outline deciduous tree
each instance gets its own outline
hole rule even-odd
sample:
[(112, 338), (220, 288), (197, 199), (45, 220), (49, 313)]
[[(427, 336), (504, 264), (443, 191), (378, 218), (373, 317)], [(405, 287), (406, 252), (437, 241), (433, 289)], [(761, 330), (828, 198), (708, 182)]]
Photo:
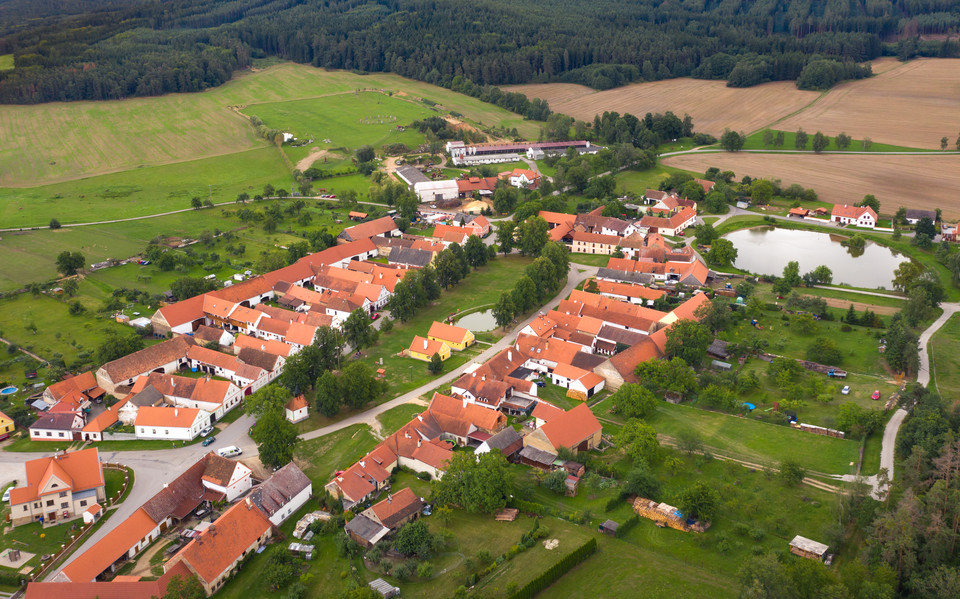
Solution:
[(611, 398), (614, 413), (629, 418), (646, 418), (653, 414), (659, 402), (650, 390), (638, 384), (627, 383), (621, 386)]
[(681, 358), (688, 364), (695, 367), (700, 365), (706, 356), (706, 351), (714, 337), (705, 326), (695, 321), (683, 319), (676, 322), (667, 329), (665, 349), (667, 355), (672, 358), (677, 357)]

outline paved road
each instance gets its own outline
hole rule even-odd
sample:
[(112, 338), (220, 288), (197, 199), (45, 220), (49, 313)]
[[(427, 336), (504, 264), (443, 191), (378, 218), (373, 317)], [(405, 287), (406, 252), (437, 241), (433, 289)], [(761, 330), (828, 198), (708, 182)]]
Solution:
[[(534, 314), (518, 324), (505, 336), (470, 362), (439, 377), (424, 385), (364, 412), (353, 415), (336, 423), (301, 435), (300, 439), (307, 440), (318, 438), (356, 424), (367, 424), (376, 428), (378, 425), (376, 419), (378, 415), (393, 408), (415, 400), (424, 394), (439, 386), (452, 382), (461, 376), (469, 364), (475, 362), (483, 363), (510, 345), (521, 329), (535, 319), (539, 314)], [(541, 308), (542, 313), (551, 310), (570, 294), (575, 287), (588, 278), (596, 275), (598, 267), (571, 264), (571, 272), (566, 286), (553, 300)]]

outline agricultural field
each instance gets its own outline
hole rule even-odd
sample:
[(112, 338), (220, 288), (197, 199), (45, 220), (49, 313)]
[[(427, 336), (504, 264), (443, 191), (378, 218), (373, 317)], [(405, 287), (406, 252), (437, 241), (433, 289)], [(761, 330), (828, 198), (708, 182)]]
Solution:
[(115, 220), (190, 208), (193, 196), (216, 203), (235, 201), (238, 193), (245, 192), (252, 196), (269, 184), (290, 190), (291, 177), (276, 149), (271, 146), (233, 154), (159, 166), (147, 167), (73, 181), (24, 189), (0, 188), (0, 228), (46, 227), (54, 217), (62, 224)]
[(224, 85), (202, 93), (174, 94), (153, 98), (138, 98), (115, 101), (55, 103), (21, 106), (7, 105), (0, 107), (0, 139), (9, 140), (0, 150), (0, 187), (30, 187), (120, 171), (224, 155), (266, 146), (238, 109), (256, 103), (282, 102), (339, 94), (349, 94), (359, 89), (391, 91), (411, 99), (424, 98), (439, 105), (442, 110), (457, 110), (465, 120), (474, 125), (516, 127), (524, 137), (537, 137), (537, 124), (493, 105), (434, 86), (390, 74), (360, 75), (349, 72), (323, 70), (304, 65), (285, 63), (259, 70), (245, 71)]
[(390, 143), (403, 143), (410, 147), (415, 147), (424, 141), (423, 135), (413, 129), (397, 130), (413, 121), (436, 115), (437, 111), (423, 104), (396, 95), (390, 96), (377, 92), (357, 92), (310, 99), (251, 105), (242, 110), (245, 115), (259, 117), (267, 127), (291, 132), (298, 140), (313, 139), (312, 143), (302, 147), (292, 147), (288, 144), (282, 147), (292, 162), (297, 163), (309, 154), (323, 149), (344, 148), (351, 150), (366, 144), (378, 147)]
[[(901, 206), (926, 209), (941, 208), (947, 220), (956, 219), (960, 214), (960, 197), (956, 194), (960, 186), (960, 156), (950, 155), (896, 156), (872, 155), (836, 155), (733, 153), (697, 153), (663, 158), (663, 165), (699, 173), (711, 167), (734, 171), (738, 179), (746, 175), (756, 178), (777, 178), (785, 186), (794, 183), (815, 189), (820, 200), (833, 203), (852, 204), (860, 201), (865, 194), (872, 192), (887, 210)], [(924, 189), (922, 194), (917, 194), (917, 189)]]
[(800, 127), (809, 132), (821, 131), (831, 136), (843, 131), (855, 138), (869, 137), (876, 142), (939, 150), (941, 137), (947, 136), (953, 150), (960, 124), (960, 59), (922, 59), (898, 64), (869, 79), (843, 83), (835, 87), (808, 108), (778, 123), (777, 128), (793, 132)]
[(647, 83), (640, 83), (598, 92), (568, 84), (513, 85), (507, 89), (547, 100), (552, 110), (592, 122), (594, 115), (607, 111), (630, 113), (641, 117), (648, 112), (661, 112), (671, 111), (681, 117), (686, 113), (692, 116), (696, 130), (718, 136), (727, 128), (750, 133), (803, 108), (818, 97), (818, 92), (797, 90), (793, 82), (774, 82), (747, 88), (729, 88), (724, 81), (712, 81), (681, 78)]

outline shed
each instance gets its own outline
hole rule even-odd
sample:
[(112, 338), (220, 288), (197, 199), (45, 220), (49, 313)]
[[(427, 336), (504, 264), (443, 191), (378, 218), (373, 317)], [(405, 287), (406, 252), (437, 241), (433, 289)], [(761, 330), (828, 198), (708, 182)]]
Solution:
[(599, 532), (610, 535), (611, 536), (615, 536), (619, 525), (617, 522), (608, 519), (599, 526)]
[(370, 588), (378, 593), (385, 599), (389, 599), (400, 594), (400, 589), (393, 586), (381, 578), (378, 578), (367, 584)]
[(362, 515), (357, 515), (344, 526), (345, 531), (349, 537), (365, 548), (371, 548), (382, 539), (390, 532), (388, 528)]
[(526, 446), (519, 453), (521, 463), (534, 467), (549, 471), (554, 469), (554, 463), (557, 458), (557, 454), (538, 449), (532, 446)]
[(803, 557), (823, 561), (826, 556), (829, 549), (828, 545), (811, 540), (797, 534), (789, 544), (791, 553)]
[(732, 364), (718, 360), (711, 360), (711, 368), (724, 371), (730, 371), (732, 368)]
[(707, 355), (722, 360), (729, 358), (729, 352), (727, 348), (729, 344), (728, 342), (720, 339), (714, 339), (707, 350)]

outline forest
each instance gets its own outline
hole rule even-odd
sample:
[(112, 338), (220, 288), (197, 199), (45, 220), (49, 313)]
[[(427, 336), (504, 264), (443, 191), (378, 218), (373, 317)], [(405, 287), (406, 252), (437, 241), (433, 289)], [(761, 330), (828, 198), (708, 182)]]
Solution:
[(810, 61), (831, 61), (838, 64), (817, 70), (853, 78), (870, 74), (854, 65), (884, 54), (911, 56), (960, 56), (958, 41), (920, 37), (956, 32), (960, 23), (960, 7), (949, 0), (871, 0), (860, 4), (837, 0), (757, 0), (746, 2), (707, 0), (677, 2), (608, 0), (587, 3), (565, 0), (548, 2), (488, 0), (473, 2), (446, 0), (167, 0), (7, 0), (0, 2), (0, 55), (14, 54), (14, 68), (0, 72), (0, 102), (15, 103), (105, 99), (197, 91), (221, 84), (256, 59), (271, 56), (317, 66), (366, 72), (386, 71), (444, 86), (459, 76), (479, 85), (502, 85), (544, 81), (567, 81), (604, 89), (628, 83), (684, 76), (729, 80), (731, 85), (744, 86), (772, 80), (797, 80)]

